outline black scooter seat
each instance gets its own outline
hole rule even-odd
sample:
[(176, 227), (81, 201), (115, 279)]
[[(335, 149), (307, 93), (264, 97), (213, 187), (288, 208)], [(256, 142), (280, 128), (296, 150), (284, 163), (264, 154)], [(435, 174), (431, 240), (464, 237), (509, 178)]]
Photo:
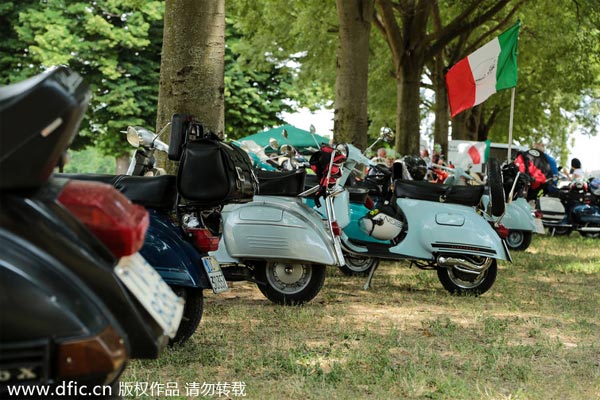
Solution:
[(484, 192), (485, 186), (481, 185), (475, 186), (452, 186), (421, 181), (401, 180), (395, 180), (394, 185), (395, 196), (398, 198), (410, 198), (412, 199), (459, 204), (470, 206), (477, 206), (480, 202), (482, 196)]
[(141, 176), (117, 175), (91, 174), (54, 174), (55, 177), (68, 179), (79, 180), (102, 182), (113, 186), (134, 203), (139, 204), (145, 207), (153, 208), (168, 209), (173, 208), (176, 200), (176, 177), (173, 175), (165, 175), (145, 177)]
[(304, 191), (306, 172), (303, 168), (298, 170), (288, 171), (274, 171), (256, 170), (256, 176), (259, 182), (259, 189), (258, 194), (261, 195), (286, 196), (296, 196)]

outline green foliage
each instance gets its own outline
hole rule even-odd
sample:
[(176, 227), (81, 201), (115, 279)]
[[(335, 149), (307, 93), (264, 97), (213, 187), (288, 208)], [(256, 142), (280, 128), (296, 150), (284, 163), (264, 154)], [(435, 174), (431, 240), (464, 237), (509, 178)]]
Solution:
[(329, 105), (334, 98), (335, 86), (335, 66), (337, 42), (337, 17), (334, 1), (310, 0), (299, 2), (290, 2), (275, 0), (256, 1), (252, 0), (238, 0), (226, 2), (227, 14), (233, 17), (239, 30), (244, 33), (239, 45), (240, 56), (246, 59), (251, 67), (260, 67), (264, 62), (265, 53), (272, 62), (283, 64), (294, 64), (299, 67), (295, 84), (298, 90), (292, 99), (301, 105), (313, 109)]
[(64, 173), (86, 173), (109, 174), (114, 174), (116, 169), (115, 158), (103, 155), (97, 147), (88, 147), (79, 151), (68, 150), (68, 162), (64, 168)]
[[(0, 4), (0, 33), (3, 39), (0, 43), (0, 84), (15, 82), (34, 75), (47, 67), (63, 63), (82, 74), (91, 87), (93, 96), (80, 133), (72, 147), (78, 149), (94, 144), (104, 155), (121, 156), (130, 149), (121, 131), (128, 125), (141, 125), (151, 128), (155, 126), (163, 27), (164, 1), (126, 0), (69, 1), (65, 0), (23, 0)], [(283, 123), (279, 116), (281, 112), (292, 111), (293, 107), (283, 100), (296, 97), (293, 91), (293, 71), (284, 64), (263, 58), (260, 66), (250, 66), (246, 57), (239, 55), (241, 34), (233, 28), (233, 23), (229, 20), (225, 80), (226, 125), (229, 136), (233, 138)]]
[[(598, 88), (600, 84), (600, 59), (599, 55), (600, 30), (592, 25), (590, 18), (598, 15), (600, 9), (586, 8), (586, 16), (581, 14), (585, 9), (578, 9), (572, 1), (559, 1), (557, 2), (530, 2), (523, 8), (521, 17), (523, 25), (519, 40), (519, 79), (516, 90), (514, 139), (524, 144), (529, 144), (540, 139), (546, 139), (555, 154), (564, 154), (568, 135), (577, 129), (592, 134), (597, 134), (600, 123), (600, 114), (598, 110), (600, 99)], [(485, 109), (491, 112), (494, 108), (502, 110), (498, 123), (490, 133), (493, 140), (506, 140), (508, 129), (508, 114), (511, 94), (507, 91), (491, 97)]]
[[(98, 146), (104, 154), (116, 156), (124, 154), (128, 147), (120, 130), (129, 125), (141, 124), (152, 126), (155, 119), (161, 36), (151, 36), (161, 31), (163, 3), (159, 1), (113, 0), (81, 1), (49, 0), (32, 2), (26, 8), (20, 3), (20, 12), (11, 14), (10, 24), (13, 29), (12, 37), (16, 37), (23, 51), (16, 61), (11, 59), (7, 69), (3, 69), (3, 78), (19, 79), (24, 75), (32, 75), (49, 66), (64, 64), (81, 73), (90, 84), (93, 96), (80, 134), (73, 147), (78, 148), (92, 143)], [(14, 73), (20, 66), (22, 73)]]
[(242, 54), (244, 44), (239, 40), (243, 37), (229, 18), (226, 27), (225, 71), (225, 132), (230, 140), (256, 133), (268, 128), (284, 124), (280, 116), (282, 112), (293, 111), (293, 105), (287, 100), (295, 97), (293, 82), (294, 77), (291, 68), (282, 63), (268, 62), (265, 57), (261, 64), (250, 65), (248, 61)]

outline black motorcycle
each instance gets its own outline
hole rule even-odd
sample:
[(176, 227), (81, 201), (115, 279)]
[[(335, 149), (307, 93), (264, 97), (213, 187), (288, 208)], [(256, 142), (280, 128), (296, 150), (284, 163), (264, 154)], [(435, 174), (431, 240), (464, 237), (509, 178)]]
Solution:
[(54, 168), (75, 134), (89, 101), (90, 93), (81, 76), (61, 66), (19, 83), (0, 89), (0, 247), (0, 396), (48, 398), (59, 395), (73, 398), (85, 396), (116, 397), (118, 380), (129, 358), (156, 358), (178, 328), (183, 308), (182, 302), (138, 254), (148, 225), (148, 215), (144, 209), (133, 204), (110, 186), (99, 183), (79, 182), (50, 177)]

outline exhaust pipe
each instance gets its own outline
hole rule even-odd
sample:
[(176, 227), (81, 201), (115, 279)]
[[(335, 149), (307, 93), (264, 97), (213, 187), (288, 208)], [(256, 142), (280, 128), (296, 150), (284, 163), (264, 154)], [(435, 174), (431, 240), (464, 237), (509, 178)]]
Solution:
[(451, 268), (455, 268), (463, 272), (478, 275), (484, 272), (489, 268), (492, 263), (493, 258), (487, 258), (483, 264), (479, 265), (465, 259), (461, 258), (453, 257), (449, 257), (439, 256), (437, 259), (437, 264), (442, 267)]
[(600, 227), (581, 227), (576, 230), (583, 232), (600, 232)]

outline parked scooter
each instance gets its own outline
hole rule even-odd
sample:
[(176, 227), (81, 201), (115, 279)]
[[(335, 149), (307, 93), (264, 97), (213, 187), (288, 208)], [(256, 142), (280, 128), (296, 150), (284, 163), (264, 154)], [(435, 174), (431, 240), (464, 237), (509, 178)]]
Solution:
[[(433, 269), (437, 271), (438, 277), (445, 289), (452, 293), (465, 293), (482, 294), (491, 288), (497, 276), (497, 260), (511, 260), (507, 247), (486, 220), (476, 213), (475, 209), (483, 194), (484, 186), (447, 186), (418, 181), (395, 180), (393, 190), (389, 190), (390, 182), (381, 182), (362, 188), (358, 185), (347, 195), (340, 195), (335, 199), (336, 216), (343, 231), (341, 238), (349, 272), (369, 274), (365, 289), (369, 287), (373, 274), (381, 259), (411, 260), (411, 264), (423, 269)], [(353, 171), (361, 165), (375, 167), (355, 146), (347, 145), (349, 149), (348, 159), (344, 164), (342, 177), (338, 181), (341, 190)], [(381, 200), (375, 206), (369, 200), (369, 189), (378, 193)], [(504, 205), (504, 199), (493, 197), (492, 202)], [(382, 138), (390, 133), (382, 132)]]
[(53, 69), (20, 83), (0, 88), (0, 170), (0, 294), (0, 398), (11, 393), (16, 398), (38, 398), (51, 397), (35, 390), (44, 389), (52, 390), (68, 381), (75, 392), (65, 392), (65, 397), (76, 398), (89, 393), (76, 392), (76, 387), (102, 385), (102, 392), (93, 394), (107, 397), (117, 395), (118, 379), (129, 358), (156, 358), (179, 326), (183, 304), (137, 252), (141, 246), (148, 221), (146, 212), (106, 185), (49, 178), (54, 167), (75, 134), (89, 101), (89, 89), (78, 74), (63, 67)]
[[(241, 141), (236, 141), (235, 144), (236, 144), (247, 152), (253, 164), (253, 168), (271, 171), (277, 171), (282, 169), (276, 159), (268, 156), (265, 152), (266, 147), (262, 147), (252, 140), (245, 140)], [(279, 150), (280, 147), (278, 141), (274, 138), (270, 138), (268, 147), (270, 147), (275, 150)]]
[[(213, 233), (219, 231), (220, 218), (218, 207), (202, 207), (180, 204), (177, 198), (176, 177), (155, 166), (154, 151), (168, 152), (168, 145), (160, 140), (159, 136), (141, 127), (129, 127), (126, 132), (128, 141), (136, 150), (129, 166), (127, 175), (61, 174), (72, 179), (83, 180), (100, 181), (114, 186), (133, 202), (145, 207), (149, 211), (150, 224), (140, 253), (177, 295), (186, 300), (182, 321), (172, 343), (183, 343), (193, 335), (201, 321), (203, 310), (203, 290), (210, 289), (215, 293), (221, 293), (228, 290), (228, 286), (218, 262), (207, 253), (216, 250), (220, 239)], [(179, 124), (169, 124), (164, 128), (171, 127), (181, 128)]]
[(539, 209), (543, 215), (544, 225), (548, 228), (551, 235), (567, 235), (575, 230), (585, 237), (596, 238), (600, 238), (600, 180), (593, 178), (587, 181), (576, 180), (566, 187), (558, 190), (558, 197), (543, 196), (538, 199)]

